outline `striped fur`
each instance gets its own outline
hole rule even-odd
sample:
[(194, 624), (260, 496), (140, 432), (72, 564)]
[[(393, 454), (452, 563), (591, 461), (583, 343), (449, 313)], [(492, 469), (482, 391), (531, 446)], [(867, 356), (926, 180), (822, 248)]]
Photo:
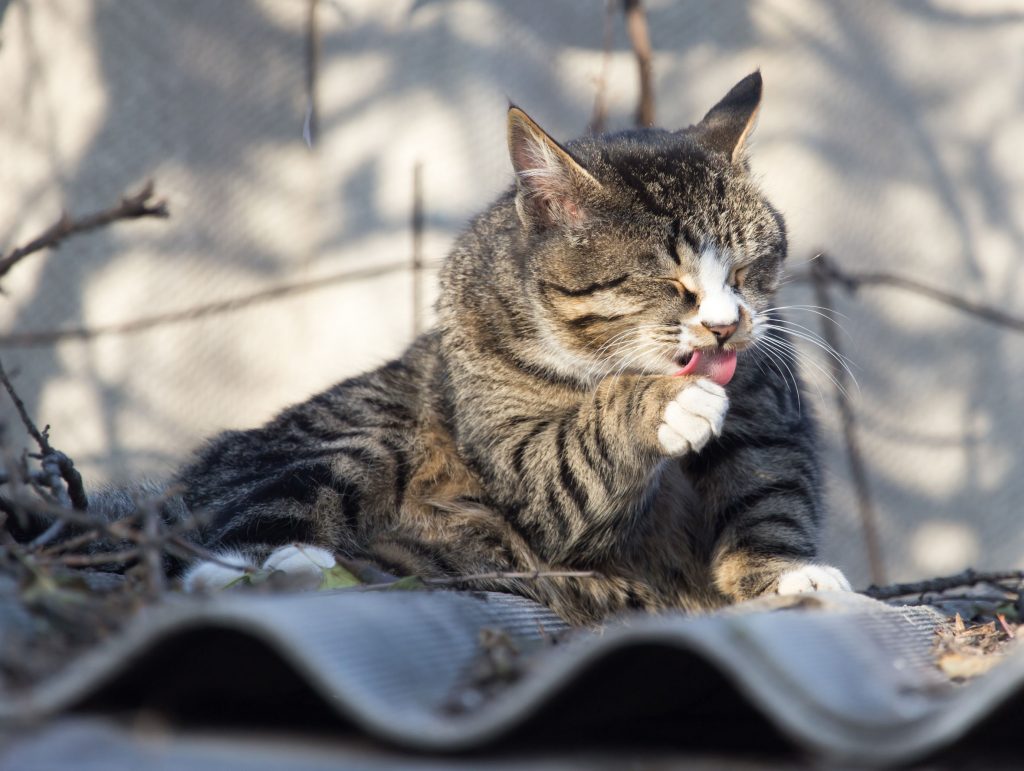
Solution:
[[(207, 547), (262, 560), (275, 548), (293, 541), (317, 545), (350, 558), (366, 559), (397, 575), (452, 576), (505, 571), (596, 570), (601, 577), (474, 581), (470, 586), (514, 591), (543, 601), (572, 622), (594, 621), (620, 609), (703, 609), (777, 590), (781, 575), (814, 563), (822, 512), (813, 428), (781, 374), (758, 360), (760, 338), (776, 333), (755, 323), (773, 299), (786, 249), (783, 222), (750, 179), (742, 147), (760, 100), (760, 75), (744, 79), (699, 125), (677, 132), (645, 129), (558, 145), (516, 107), (509, 112), (509, 143), (518, 182), (460, 236), (442, 272), (438, 327), (415, 342), (400, 359), (288, 409), (260, 429), (222, 434), (205, 446), (179, 476), (189, 509), (209, 514), (201, 539)], [(717, 324), (735, 313), (737, 330), (723, 345), (740, 353), (737, 374), (719, 397), (726, 419), (716, 437), (710, 427), (684, 451), (666, 449), (658, 430), (695, 378), (672, 376), (690, 350), (714, 350), (720, 342), (700, 320), (712, 297)]]

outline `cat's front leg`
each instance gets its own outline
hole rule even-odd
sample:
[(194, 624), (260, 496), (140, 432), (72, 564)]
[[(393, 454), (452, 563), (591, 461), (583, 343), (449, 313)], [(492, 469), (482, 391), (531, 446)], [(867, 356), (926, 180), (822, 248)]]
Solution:
[(743, 600), (767, 594), (791, 594), (813, 591), (850, 590), (850, 584), (838, 569), (819, 562), (818, 546), (824, 510), (814, 430), (809, 414), (792, 399), (783, 383), (741, 372), (730, 386), (731, 410), (721, 435), (709, 440), (702, 449), (683, 458), (682, 467), (699, 496), (709, 528), (710, 566), (716, 588), (730, 600)]
[(734, 550), (726, 546), (719, 550), (714, 561), (714, 575), (719, 590), (734, 600), (745, 600), (769, 594), (789, 595), (821, 591), (851, 591), (851, 585), (843, 573), (837, 568), (823, 563), (754, 553), (746, 550)]
[(686, 384), (664, 407), (657, 433), (658, 441), (663, 452), (670, 457), (678, 457), (691, 452), (698, 452), (714, 437), (720, 435), (725, 419), (729, 402), (724, 388), (705, 378), (700, 378)]

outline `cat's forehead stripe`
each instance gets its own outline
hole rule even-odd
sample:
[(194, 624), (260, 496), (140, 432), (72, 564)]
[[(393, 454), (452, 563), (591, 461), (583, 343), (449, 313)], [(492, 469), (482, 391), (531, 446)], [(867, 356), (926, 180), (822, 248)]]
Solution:
[(677, 243), (679, 239), (680, 224), (679, 220), (674, 220), (669, 227), (669, 233), (667, 243), (667, 250), (676, 265), (681, 265), (681, 259), (678, 250)]

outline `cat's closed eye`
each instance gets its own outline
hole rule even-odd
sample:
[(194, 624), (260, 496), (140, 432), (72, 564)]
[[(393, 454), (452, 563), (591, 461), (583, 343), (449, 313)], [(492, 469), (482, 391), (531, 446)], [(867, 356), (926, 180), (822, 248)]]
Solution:
[(696, 304), (698, 298), (696, 293), (686, 286), (685, 282), (678, 278), (672, 277), (656, 278), (656, 280), (663, 283), (667, 286), (671, 287), (688, 305)]

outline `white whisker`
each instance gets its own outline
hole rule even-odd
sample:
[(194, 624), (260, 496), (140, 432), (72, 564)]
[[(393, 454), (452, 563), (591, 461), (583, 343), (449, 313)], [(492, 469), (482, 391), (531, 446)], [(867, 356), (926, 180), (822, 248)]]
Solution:
[[(839, 353), (826, 342), (821, 340), (816, 340), (804, 334), (794, 330), (765, 323), (762, 327), (784, 333), (805, 341), (822, 350), (837, 363), (853, 383), (856, 389), (860, 389), (859, 384), (851, 368), (852, 363), (846, 357)], [(798, 351), (795, 345), (787, 340), (776, 338), (772, 338), (777, 342), (787, 345)]]

